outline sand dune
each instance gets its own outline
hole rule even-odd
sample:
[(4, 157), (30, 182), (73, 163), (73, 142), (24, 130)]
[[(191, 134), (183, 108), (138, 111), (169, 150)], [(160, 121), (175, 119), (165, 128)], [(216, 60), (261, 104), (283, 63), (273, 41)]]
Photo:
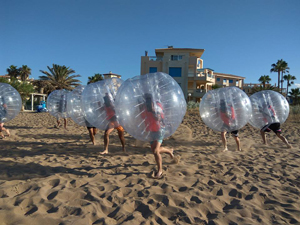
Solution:
[(121, 152), (121, 145), (115, 131), (110, 138), (109, 155), (100, 156), (99, 152), (103, 150), (103, 130), (96, 135), (97, 146), (90, 145), (87, 129), (70, 122), (67, 130), (54, 128), (55, 118), (46, 113), (21, 113), (13, 120), (6, 124), (12, 135), (0, 141), (0, 224), (18, 225), (35, 224), (49, 225), (104, 224), (252, 224), (300, 224), (300, 121), (289, 119), (283, 126), (283, 133), (295, 148), (289, 149), (273, 134), (268, 135), (270, 146), (263, 146), (258, 130), (248, 125), (240, 131), (243, 152), (234, 151), (236, 147), (233, 138), (229, 138), (228, 152), (222, 152), (220, 134), (213, 131), (203, 124), (197, 111), (192, 111), (187, 113), (181, 126), (173, 136), (164, 141), (164, 145), (173, 147), (181, 162), (175, 165), (167, 155), (163, 157), (164, 178), (160, 180), (151, 179), (150, 175), (156, 165), (148, 144), (140, 142), (126, 134), (126, 153)]

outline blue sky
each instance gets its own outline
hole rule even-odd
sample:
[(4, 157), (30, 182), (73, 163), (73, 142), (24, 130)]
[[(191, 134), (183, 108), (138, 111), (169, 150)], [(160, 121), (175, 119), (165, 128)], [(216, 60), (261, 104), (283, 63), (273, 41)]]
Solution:
[(54, 63), (67, 66), (75, 70), (81, 77), (82, 84), (86, 84), (88, 76), (92, 76), (96, 73), (106, 73), (110, 71), (122, 75), (123, 80), (140, 74), (140, 60), (146, 50), (154, 57), (156, 48), (165, 48), (169, 45), (179, 48), (195, 48), (206, 49), (203, 55), (204, 67), (213, 68), (216, 72), (227, 73), (246, 77), (245, 83), (257, 83), (260, 75), (270, 75), (272, 84), (277, 83), (277, 73), (270, 73), (271, 64), (282, 58), (287, 62), (290, 68), (290, 74), (296, 76), (296, 83), (300, 84), (300, 0), (294, 0), (204, 0), (153, 0), (149, 1), (141, 0), (14, 0), (0, 0), (0, 75), (4, 75), (11, 64), (18, 66), (27, 65), (32, 69), (31, 77), (38, 79), (41, 74), (40, 70), (45, 70)]

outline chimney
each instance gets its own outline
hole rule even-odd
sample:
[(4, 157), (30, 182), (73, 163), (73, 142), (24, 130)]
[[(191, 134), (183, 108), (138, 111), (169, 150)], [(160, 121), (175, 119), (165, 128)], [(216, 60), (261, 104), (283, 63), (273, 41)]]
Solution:
[(169, 46), (167, 47), (172, 49), (173, 47), (174, 46)]
[(148, 51), (145, 51), (145, 56), (148, 56)]

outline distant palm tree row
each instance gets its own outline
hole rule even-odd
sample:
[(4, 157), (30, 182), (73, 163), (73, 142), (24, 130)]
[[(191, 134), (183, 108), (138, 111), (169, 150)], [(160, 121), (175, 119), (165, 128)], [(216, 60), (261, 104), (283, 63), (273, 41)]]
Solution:
[[(272, 68), (271, 68), (270, 72), (277, 72), (278, 74), (278, 83), (277, 87), (275, 87), (271, 85), (266, 86), (266, 82), (268, 85), (272, 79), (267, 75), (262, 75), (259, 79), (258, 81), (264, 86), (260, 87), (254, 87), (252, 91), (252, 93), (259, 91), (268, 89), (269, 90), (273, 90), (282, 93), (283, 87), (283, 81), (287, 81), (286, 93), (291, 95), (290, 96), (295, 100), (293, 101), (297, 104), (300, 97), (300, 89), (298, 88), (292, 89), (290, 93), (289, 91), (289, 87), (293, 84), (295, 79), (296, 81), (296, 77), (290, 74), (289, 74), (289, 70), (288, 63), (282, 59), (271, 65)], [(286, 73), (288, 73), (287, 75), (282, 75)]]
[[(79, 75), (74, 75), (75, 70), (65, 66), (61, 66), (53, 63), (52, 67), (47, 66), (48, 71), (40, 70), (43, 75), (38, 77), (41, 79), (32, 81), (32, 83), (37, 89), (41, 93), (48, 94), (55, 90), (60, 89), (72, 90), (79, 85), (80, 85), (81, 81), (75, 78), (82, 77)], [(23, 67), (18, 67), (12, 64), (7, 70), (7, 72), (10, 77), (12, 81), (20, 78), (22, 82), (26, 81), (31, 73), (31, 69), (26, 65), (21, 66)], [(94, 76), (88, 77), (88, 84), (96, 82), (104, 79), (102, 74), (96, 73)]]
[[(55, 90), (60, 89), (72, 90), (79, 85), (80, 85), (81, 81), (75, 78), (82, 77), (79, 75), (74, 75), (75, 71), (69, 67), (53, 64), (52, 67), (47, 66), (48, 71), (41, 70), (39, 71), (45, 75), (39, 76), (40, 80), (35, 80), (31, 83), (37, 88), (40, 93), (48, 94)], [(288, 87), (294, 84), (294, 80), (296, 80), (296, 77), (290, 74), (284, 75), (285, 73), (289, 73), (288, 63), (282, 59), (271, 65), (271, 68), (270, 72), (278, 72), (278, 79), (277, 88), (271, 85), (265, 86), (272, 80), (268, 75), (264, 75), (260, 77), (258, 81), (262, 83), (263, 87), (257, 87), (253, 88), (252, 93), (262, 90), (269, 89), (283, 93), (282, 92), (284, 79), (287, 82), (287, 93), (291, 95), (293, 99), (297, 102), (300, 97), (299, 92), (300, 92), (299, 88), (293, 89), (288, 93)], [(11, 65), (7, 70), (8, 75), (10, 76), (11, 80), (15, 80), (19, 77), (23, 82), (26, 81), (31, 73), (31, 69), (27, 65), (23, 65), (18, 68), (17, 66)], [(96, 73), (94, 76), (88, 77), (88, 84), (96, 82), (103, 79), (102, 74)]]

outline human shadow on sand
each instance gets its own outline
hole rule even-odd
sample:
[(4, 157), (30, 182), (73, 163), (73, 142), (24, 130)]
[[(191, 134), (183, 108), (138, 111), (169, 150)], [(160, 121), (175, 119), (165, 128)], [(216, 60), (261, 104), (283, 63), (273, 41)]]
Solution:
[(39, 164), (33, 163), (23, 164), (18, 162), (10, 161), (0, 161), (0, 180), (25, 180), (40, 177), (47, 177), (54, 174), (60, 173), (64, 173), (78, 175), (82, 175), (93, 176), (93, 174), (89, 174), (89, 173), (76, 170), (77, 169), (72, 169), (59, 166), (60, 167), (43, 166)]

